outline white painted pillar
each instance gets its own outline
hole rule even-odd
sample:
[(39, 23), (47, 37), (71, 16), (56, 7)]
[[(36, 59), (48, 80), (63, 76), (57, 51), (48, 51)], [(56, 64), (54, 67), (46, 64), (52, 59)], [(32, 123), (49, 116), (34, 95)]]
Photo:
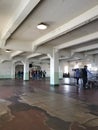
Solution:
[(24, 63), (24, 71), (23, 76), (23, 80), (29, 80), (29, 63), (30, 62), (26, 61)]
[(57, 86), (55, 85), (59, 85), (59, 64), (58, 51), (53, 50), (53, 54), (50, 58), (50, 85)]
[(64, 62), (60, 61), (59, 66), (59, 79), (63, 79), (63, 75), (64, 69), (63, 63)]
[(12, 63), (11, 70), (11, 78), (14, 79), (15, 79), (15, 63)]

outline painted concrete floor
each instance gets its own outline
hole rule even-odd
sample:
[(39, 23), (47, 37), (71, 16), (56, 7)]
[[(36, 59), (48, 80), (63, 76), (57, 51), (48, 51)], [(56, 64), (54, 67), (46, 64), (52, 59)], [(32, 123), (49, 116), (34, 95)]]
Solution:
[(47, 80), (35, 80), (25, 81), (27, 82), (20, 80), (0, 80), (0, 130), (98, 130), (98, 88), (83, 90), (80, 85), (80, 87), (76, 87), (73, 83), (73, 85), (65, 85), (65, 81), (61, 81), (60, 86), (56, 86), (54, 87), (49, 85), (49, 81)]

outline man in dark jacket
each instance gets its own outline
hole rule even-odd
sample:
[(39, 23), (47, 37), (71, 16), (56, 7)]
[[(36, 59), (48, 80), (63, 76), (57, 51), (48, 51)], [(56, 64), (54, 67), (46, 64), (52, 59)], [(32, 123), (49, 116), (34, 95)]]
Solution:
[(86, 88), (86, 84), (88, 79), (87, 78), (87, 67), (86, 64), (82, 70), (82, 74), (83, 84), (83, 88)]

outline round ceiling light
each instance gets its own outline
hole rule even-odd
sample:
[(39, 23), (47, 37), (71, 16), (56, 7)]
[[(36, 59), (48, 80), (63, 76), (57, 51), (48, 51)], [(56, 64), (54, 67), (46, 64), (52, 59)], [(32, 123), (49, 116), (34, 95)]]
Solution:
[(43, 23), (41, 23), (37, 25), (37, 28), (41, 30), (43, 30), (47, 29), (47, 25)]
[(11, 52), (11, 50), (9, 49), (4, 50), (7, 52)]

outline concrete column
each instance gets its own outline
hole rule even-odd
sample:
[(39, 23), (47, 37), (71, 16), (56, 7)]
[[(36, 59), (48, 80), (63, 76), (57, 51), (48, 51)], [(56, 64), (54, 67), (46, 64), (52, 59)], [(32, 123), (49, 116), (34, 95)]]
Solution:
[(14, 79), (15, 79), (15, 63), (12, 63), (11, 72), (11, 78)]
[(55, 85), (53, 86), (58, 85), (59, 85), (59, 64), (58, 51), (53, 50), (53, 54), (50, 58), (50, 85)]
[(26, 61), (24, 63), (24, 69), (23, 80), (29, 80), (29, 63), (30, 62)]
[(62, 60), (59, 64), (59, 79), (63, 79), (63, 76), (64, 68)]

